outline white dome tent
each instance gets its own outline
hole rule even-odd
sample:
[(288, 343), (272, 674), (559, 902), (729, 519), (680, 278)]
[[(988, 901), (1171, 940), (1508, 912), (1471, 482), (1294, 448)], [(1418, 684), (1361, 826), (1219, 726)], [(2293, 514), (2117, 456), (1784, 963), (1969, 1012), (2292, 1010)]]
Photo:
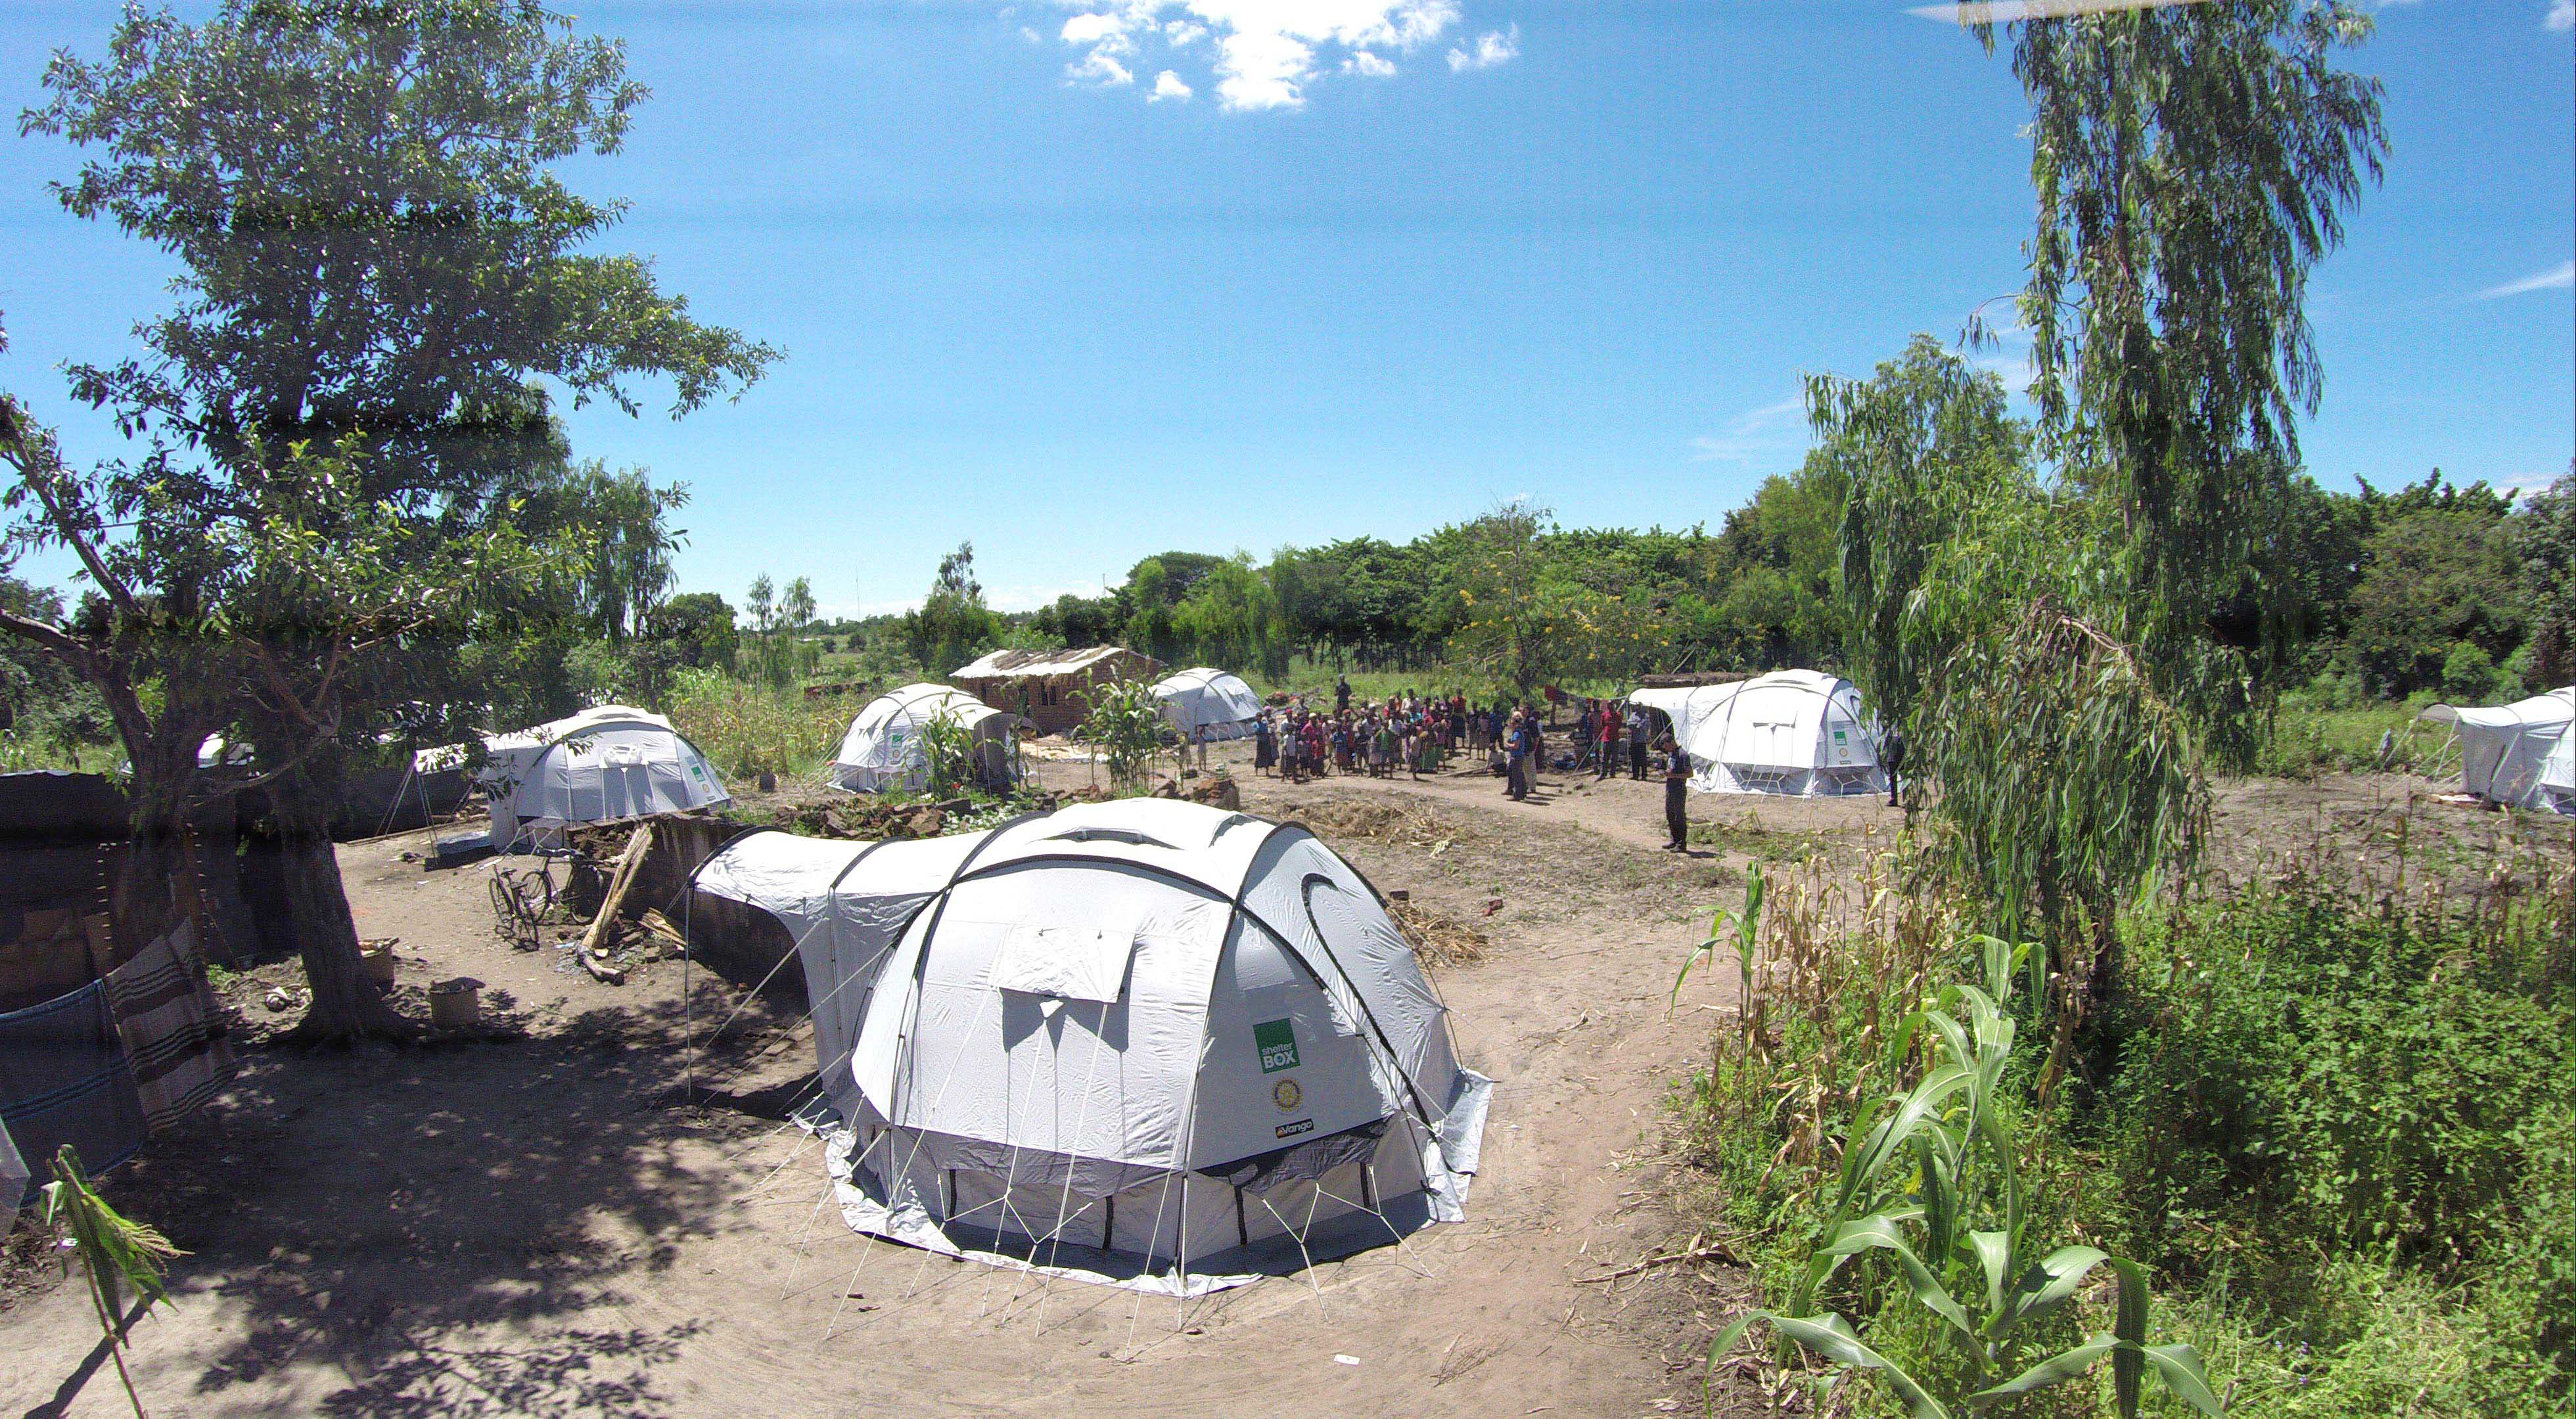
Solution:
[(2511, 807), (2576, 814), (2576, 708), (2576, 687), (2568, 687), (2499, 707), (2456, 707), (2438, 704), (2423, 711), (2419, 718), (2452, 725), (2461, 751), (2463, 790), (2482, 799)]
[(832, 785), (857, 793), (920, 789), (930, 784), (930, 766), (919, 735), (922, 725), (946, 717), (968, 732), (976, 741), (979, 772), (996, 782), (1017, 775), (1014, 727), (1025, 721), (983, 703), (973, 695), (945, 684), (917, 683), (887, 691), (866, 703), (854, 717), (832, 762), (829, 775)]
[(519, 733), (486, 738), (486, 760), (476, 775), (491, 801), (491, 840), (500, 849), (560, 847), (566, 826), (619, 820), (725, 804), (730, 795), (704, 756), (662, 716), (626, 706), (608, 704)]
[(867, 845), (760, 832), (733, 842), (699, 869), (698, 888), (772, 912), (793, 935), (812, 1003), (822, 1102), (807, 1119), (827, 1139), (828, 1168), (845, 1217), (855, 1229), (938, 1253), (1157, 1293), (1189, 1297), (1401, 1238), (1430, 1222), (1461, 1220), (1492, 1083), (1457, 1063), (1443, 1007), (1371, 886), (1307, 830), (1184, 802), (1135, 798), (1028, 816), (985, 834)]
[(2556, 746), (2544, 765), (2540, 780), (2544, 805), (2561, 814), (2576, 816), (2576, 717), (2561, 733)]
[(1723, 684), (1635, 690), (1629, 700), (1665, 712), (1693, 768), (1692, 787), (1701, 792), (1829, 796), (1885, 794), (1888, 784), (1877, 757), (1877, 737), (1854, 686), (1844, 679), (1811, 670), (1787, 670)]
[(1151, 686), (1164, 714), (1184, 742), (1229, 740), (1252, 735), (1262, 707), (1260, 699), (1247, 683), (1235, 675), (1209, 667), (1198, 667), (1179, 672)]

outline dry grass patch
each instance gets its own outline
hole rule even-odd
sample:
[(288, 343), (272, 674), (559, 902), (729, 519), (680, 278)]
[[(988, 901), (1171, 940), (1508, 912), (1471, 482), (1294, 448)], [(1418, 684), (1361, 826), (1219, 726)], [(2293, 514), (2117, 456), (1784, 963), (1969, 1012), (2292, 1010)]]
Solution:
[(1490, 947), (1490, 939), (1475, 927), (1436, 911), (1401, 900), (1388, 903), (1391, 915), (1412, 946), (1418, 959), (1427, 966), (1444, 967), (1483, 960)]

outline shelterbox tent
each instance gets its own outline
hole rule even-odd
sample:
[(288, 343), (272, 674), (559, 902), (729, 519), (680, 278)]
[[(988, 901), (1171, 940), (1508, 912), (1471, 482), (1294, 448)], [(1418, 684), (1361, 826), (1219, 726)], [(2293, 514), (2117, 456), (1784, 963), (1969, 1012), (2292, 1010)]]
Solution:
[(1888, 784), (1877, 758), (1875, 735), (1855, 687), (1840, 678), (1810, 670), (1785, 670), (1741, 681), (1691, 687), (1640, 688), (1629, 699), (1667, 714), (1693, 767), (1692, 787), (1703, 792), (1829, 796), (1883, 794)]
[(984, 834), (877, 844), (815, 841), (770, 830), (734, 841), (699, 870), (698, 888), (770, 911), (795, 940), (813, 1010), (822, 1104), (809, 1113), (850, 1226), (939, 1253), (1167, 1294), (1194, 1295), (1399, 1238), (1428, 1222), (1461, 1220), (1492, 1083), (1458, 1064), (1444, 1008), (1370, 884), (1305, 829), (1174, 800), (1132, 799), (1034, 814)]
[(1185, 742), (1234, 739), (1252, 735), (1262, 702), (1252, 689), (1237, 676), (1209, 667), (1183, 670), (1151, 686), (1164, 715)]
[(491, 842), (501, 849), (558, 847), (568, 825), (611, 821), (724, 804), (730, 796), (706, 758), (662, 716), (630, 707), (609, 704), (514, 734), (486, 738), (486, 760), (476, 775), (491, 801)]
[(2461, 750), (2464, 791), (2507, 806), (2576, 814), (2576, 747), (2571, 747), (2571, 733), (2576, 731), (2576, 687), (2569, 687), (2500, 707), (2456, 707), (2438, 704), (2423, 711), (2420, 718), (2452, 725)]
[(856, 793), (923, 788), (930, 780), (930, 765), (920, 737), (921, 726), (943, 717), (953, 720), (976, 741), (979, 770), (992, 780), (1014, 773), (1013, 728), (1021, 720), (987, 705), (969, 693), (946, 685), (916, 683), (885, 692), (865, 704), (854, 718), (830, 768), (831, 783)]

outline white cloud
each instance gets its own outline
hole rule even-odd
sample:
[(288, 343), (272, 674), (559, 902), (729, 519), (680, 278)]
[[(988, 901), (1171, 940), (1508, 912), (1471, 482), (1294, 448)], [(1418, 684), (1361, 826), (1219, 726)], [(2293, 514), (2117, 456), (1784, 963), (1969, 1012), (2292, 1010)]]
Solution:
[(1174, 71), (1166, 69), (1158, 74), (1148, 98), (1149, 103), (1167, 99), (1186, 101), (1193, 96), (1194, 90), (1179, 78)]
[[(1383, 79), (1397, 72), (1393, 57), (1414, 53), (1448, 35), (1460, 20), (1460, 0), (1056, 0), (1072, 12), (1060, 29), (1061, 42), (1085, 51), (1067, 70), (1076, 81), (1115, 85), (1132, 79), (1130, 60), (1150, 44), (1178, 56), (1198, 57), (1209, 66), (1221, 106), (1233, 112), (1302, 108), (1310, 83), (1336, 73)], [(1517, 27), (1484, 35), (1472, 46), (1453, 50), (1452, 68), (1493, 66), (1517, 54)], [(1176, 67), (1165, 71), (1182, 93), (1195, 92)], [(1160, 74), (1148, 98), (1182, 96), (1164, 88)]]
[(2543, 23), (2545, 29), (2554, 32), (2568, 32), (2576, 29), (2576, 0), (2554, 0), (2545, 15)]
[(1069, 81), (1105, 87), (1127, 86), (1133, 82), (1133, 73), (1109, 50), (1096, 48), (1080, 60), (1067, 66), (1065, 73)]
[(1044, 38), (1036, 29), (1023, 25), (1018, 30), (1019, 36), (1025, 41), (1031, 44), (1044, 44)]
[(1806, 446), (1806, 400), (1794, 398), (1752, 409), (1732, 420), (1722, 434), (1694, 438), (1692, 443), (1697, 461), (1747, 462), (1758, 458), (1780, 459), (1802, 452)]
[(1452, 72), (1488, 69), (1507, 63), (1519, 54), (1519, 30), (1516, 22), (1507, 31), (1490, 31), (1478, 38), (1473, 48), (1454, 47), (1447, 52), (1447, 63)]
[(1116, 52), (1131, 52), (1134, 46), (1129, 33), (1130, 23), (1125, 17), (1113, 12), (1077, 14), (1067, 18), (1059, 35), (1066, 44), (1111, 48)]
[(2541, 271), (2520, 279), (2488, 288), (2478, 293), (2477, 300), (2493, 300), (2542, 290), (2568, 289), (2576, 285), (2576, 261), (2570, 261), (2548, 270)]

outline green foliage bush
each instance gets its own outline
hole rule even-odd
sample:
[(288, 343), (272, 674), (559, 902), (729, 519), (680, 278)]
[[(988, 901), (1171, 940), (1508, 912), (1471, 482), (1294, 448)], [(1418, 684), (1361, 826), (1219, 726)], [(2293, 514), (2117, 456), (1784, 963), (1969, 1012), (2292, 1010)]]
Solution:
[[(2145, 1263), (2157, 1287), (2159, 1336), (2194, 1346), (2233, 1414), (2301, 1419), (2364, 1414), (2568, 1415), (2576, 1369), (2576, 870), (2509, 848), (2485, 894), (2448, 901), (2439, 886), (2362, 899), (2296, 874), (2128, 917), (2118, 1003), (2095, 1027), (2094, 1072), (2041, 1108), (2019, 1053), (1997, 1096), (2012, 1113), (2037, 1235), (2077, 1237)], [(1815, 1242), (1811, 1219), (1849, 1148), (1841, 1111), (1889, 1086), (1881, 1038), (1939, 982), (1969, 976), (1937, 898), (1883, 891), (1906, 872), (1877, 866), (1853, 900), (1874, 905), (1844, 926), (1793, 889), (1767, 904), (1763, 968), (1745, 1033), (1718, 1035), (1708, 1064), (1677, 1092), (1685, 1157), (1705, 1178), (1713, 1222), (1751, 1264), (1767, 1305), (1793, 1298)], [(1943, 1327), (1922, 1317), (1897, 1266), (1848, 1268), (1821, 1297), (1881, 1354), (1929, 1382), (1946, 1371)], [(2099, 1412), (2066, 1395), (2041, 1412)], [(1900, 1412), (1880, 1395), (1858, 1412)]]
[(2444, 661), (2441, 676), (2441, 687), (2445, 695), (2460, 703), (2477, 703), (2486, 701), (2495, 691), (2497, 683), (2497, 668), (2492, 657), (2484, 648), (2468, 642), (2454, 644)]
[(2216, 1222), (2252, 1224), (2235, 1262), (2304, 1267), (2318, 1250), (2375, 1255), (2448, 1274), (2490, 1253), (2530, 1159), (2533, 1120), (2567, 1107), (2576, 1049), (2569, 1036), (2564, 954), (2492, 951), (2456, 927), (2370, 912), (2313, 884), (2295, 880), (2280, 892), (2229, 897), (2179, 910), (2135, 933), (2131, 988), (2111, 1029), (2125, 1041), (2122, 1065), (2100, 1099), (2106, 1155), (2131, 1188), (2145, 1238), (2177, 1265), (2191, 1255), (2185, 1238)]
[[(2576, 1169), (2576, 924), (2565, 876), (2508, 910), (2445, 912), (2422, 903), (2362, 902), (2303, 879), (2168, 911), (2134, 930), (2127, 992), (2108, 1032), (2119, 1041), (2118, 1067), (2079, 1122), (2113, 1177), (2127, 1243), (2169, 1277), (2200, 1285), (2204, 1326), (2226, 1324), (2306, 1347), (2296, 1365), (2276, 1360), (2285, 1392), (2339, 1386), (2348, 1412), (2397, 1412), (2376, 1407), (2382, 1379), (2419, 1388), (2437, 1379), (2462, 1401), (2417, 1412), (2561, 1413), (2576, 1366), (2568, 1329), (2576, 1315), (2576, 1235), (2570, 1171)], [(2395, 1364), (2392, 1358), (2430, 1348), (2444, 1353)]]

